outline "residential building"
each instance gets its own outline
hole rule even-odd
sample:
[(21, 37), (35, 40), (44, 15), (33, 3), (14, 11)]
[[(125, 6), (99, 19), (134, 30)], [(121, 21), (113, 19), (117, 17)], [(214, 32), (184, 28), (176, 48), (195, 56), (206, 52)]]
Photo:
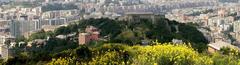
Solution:
[(221, 50), (221, 48), (226, 47), (235, 49), (239, 50), (239, 48), (235, 46), (230, 43), (229, 43), (222, 41), (219, 41), (215, 42), (208, 44), (208, 52), (210, 53), (214, 53)]
[(79, 45), (87, 44), (88, 43), (92, 41), (98, 41), (99, 39), (99, 34), (100, 34), (97, 28), (96, 28), (92, 26), (88, 26), (85, 30), (85, 33), (79, 33)]
[(0, 45), (0, 58), (6, 60), (8, 59), (9, 55), (9, 50), (7, 46), (5, 45)]
[(7, 60), (9, 56), (9, 48), (12, 43), (15, 42), (15, 37), (13, 37), (10, 35), (0, 35), (0, 54), (1, 56), (0, 57), (4, 59), (5, 60)]
[(153, 23), (156, 22), (157, 19), (161, 17), (162, 16), (157, 15), (153, 15), (155, 14), (151, 12), (129, 12), (125, 14), (125, 16), (119, 18), (120, 20), (124, 20), (132, 22), (140, 22), (140, 19), (144, 19), (152, 21)]
[(10, 22), (9, 21), (10, 30), (10, 34), (15, 37), (17, 37), (21, 36), (20, 27), (20, 22), (13, 20)]

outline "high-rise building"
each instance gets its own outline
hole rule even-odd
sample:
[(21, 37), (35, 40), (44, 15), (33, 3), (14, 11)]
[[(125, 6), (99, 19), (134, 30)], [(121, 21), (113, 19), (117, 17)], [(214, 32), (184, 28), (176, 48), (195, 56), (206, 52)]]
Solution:
[(240, 21), (236, 21), (235, 23), (234, 21), (233, 28), (233, 33), (234, 31), (236, 35), (234, 36), (238, 42), (239, 40), (240, 42)]
[(9, 24), (10, 28), (10, 34), (15, 37), (19, 37), (21, 33), (20, 32), (20, 23), (18, 21), (14, 20), (12, 20), (12, 22), (11, 20)]
[(235, 21), (233, 25), (233, 32), (238, 33), (240, 33), (240, 21)]

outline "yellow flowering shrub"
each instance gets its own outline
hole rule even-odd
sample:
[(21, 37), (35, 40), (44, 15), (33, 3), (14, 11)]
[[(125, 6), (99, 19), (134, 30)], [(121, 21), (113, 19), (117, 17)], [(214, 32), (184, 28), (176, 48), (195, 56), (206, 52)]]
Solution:
[[(152, 64), (157, 63), (159, 65), (186, 65), (203, 64), (210, 64), (213, 62), (208, 58), (204, 57), (200, 57), (198, 53), (191, 48), (185, 45), (178, 45), (164, 44), (160, 44), (162, 45), (148, 46), (136, 46), (132, 47), (132, 50), (135, 50), (135, 54), (136, 53), (133, 59), (133, 63), (137, 65), (154, 65)], [(205, 62), (205, 60), (209, 60), (211, 62)]]
[(192, 48), (191, 46), (183, 44), (164, 44), (156, 43), (156, 45), (148, 46), (129, 46), (118, 44), (107, 44), (97, 48), (91, 48), (90, 52), (93, 54), (91, 58), (88, 58), (91, 60), (83, 60), (85, 59), (77, 60), (80, 57), (74, 57), (70, 58), (70, 57), (65, 58), (51, 59), (53, 60), (47, 64), (50, 65), (240, 65), (240, 59), (234, 55), (224, 55), (217, 53), (212, 55), (199, 53)]
[(61, 57), (57, 59), (52, 59), (52, 61), (46, 65), (75, 65), (76, 64), (72, 58), (63, 58)]

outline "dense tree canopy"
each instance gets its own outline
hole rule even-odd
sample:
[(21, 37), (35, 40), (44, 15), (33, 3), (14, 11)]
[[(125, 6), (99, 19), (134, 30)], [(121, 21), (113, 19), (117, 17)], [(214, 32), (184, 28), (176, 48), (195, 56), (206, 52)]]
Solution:
[(192, 44), (194, 48), (199, 50), (200, 51), (204, 51), (202, 50), (206, 49), (206, 45), (208, 42), (200, 31), (197, 30), (196, 26), (190, 23), (189, 24), (179, 23), (175, 21), (171, 21), (165, 18), (159, 18), (156, 23), (154, 23), (151, 21), (144, 19), (140, 19), (140, 22), (135, 22), (121, 21), (113, 20), (105, 18), (100, 18), (102, 19), (91, 19), (83, 20), (77, 23), (72, 24), (67, 27), (61, 27), (58, 29), (57, 30), (56, 34), (68, 34), (74, 32), (84, 32), (84, 30), (87, 26), (91, 25), (96, 27), (100, 29), (101, 31), (101, 37), (109, 37), (109, 42), (116, 43), (127, 43), (131, 45), (133, 44), (137, 44), (141, 43), (141, 40), (158, 40), (161, 42), (171, 42), (173, 38), (174, 39), (178, 39), (182, 40), (187, 43), (192, 43)]

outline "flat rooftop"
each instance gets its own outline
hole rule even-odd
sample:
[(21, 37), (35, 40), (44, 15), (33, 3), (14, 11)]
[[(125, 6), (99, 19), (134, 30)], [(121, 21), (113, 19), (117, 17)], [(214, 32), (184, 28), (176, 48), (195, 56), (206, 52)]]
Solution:
[(153, 15), (155, 13), (151, 12), (127, 12), (124, 14), (129, 15)]

